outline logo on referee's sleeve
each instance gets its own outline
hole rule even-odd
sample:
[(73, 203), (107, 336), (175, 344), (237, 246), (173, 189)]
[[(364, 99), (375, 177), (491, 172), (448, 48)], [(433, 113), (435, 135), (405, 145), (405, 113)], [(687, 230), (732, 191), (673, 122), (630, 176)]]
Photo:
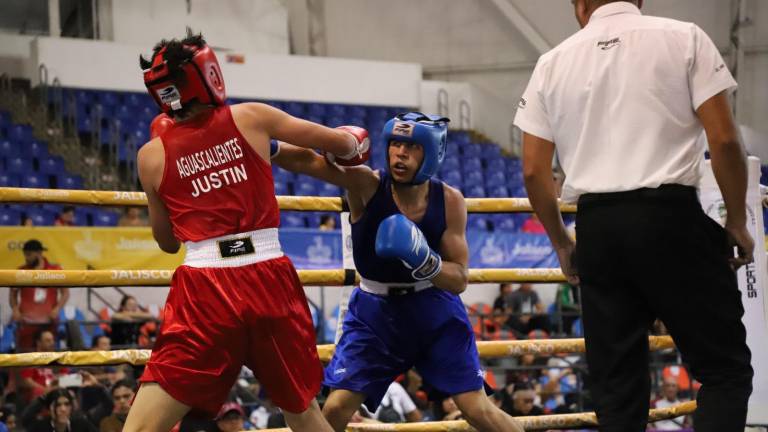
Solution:
[(229, 240), (217, 241), (222, 259), (223, 258), (227, 258), (250, 254), (256, 252), (250, 238), (245, 237), (243, 238), (238, 238)]

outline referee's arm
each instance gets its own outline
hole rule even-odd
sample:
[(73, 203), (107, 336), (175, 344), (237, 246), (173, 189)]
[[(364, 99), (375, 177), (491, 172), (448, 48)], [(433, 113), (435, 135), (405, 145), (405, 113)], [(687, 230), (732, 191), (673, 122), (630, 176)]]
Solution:
[(575, 246), (566, 229), (559, 208), (555, 186), (552, 173), (552, 162), (556, 145), (550, 141), (524, 132), (523, 139), (523, 170), (526, 189), (532, 206), (544, 227), (554, 248), (558, 255), (563, 272), (571, 284), (575, 285), (579, 283), (577, 272), (572, 257)]
[(754, 242), (746, 226), (747, 219), (745, 206), (748, 181), (748, 173), (746, 153), (739, 137), (739, 133), (732, 116), (731, 108), (726, 91), (722, 91), (704, 102), (695, 110), (705, 130), (710, 152), (712, 168), (719, 187), (721, 191), (727, 212), (727, 217), (725, 227), (729, 234), (732, 246), (737, 246), (738, 256), (730, 259), (731, 265), (735, 268), (745, 265), (753, 261)]

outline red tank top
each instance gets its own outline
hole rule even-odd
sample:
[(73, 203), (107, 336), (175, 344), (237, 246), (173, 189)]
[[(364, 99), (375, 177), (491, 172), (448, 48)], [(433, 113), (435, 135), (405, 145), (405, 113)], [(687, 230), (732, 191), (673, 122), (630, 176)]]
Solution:
[(168, 210), (175, 237), (181, 241), (199, 241), (219, 236), (279, 226), (279, 211), (275, 196), (271, 167), (251, 147), (236, 127), (228, 105), (213, 109), (190, 120), (179, 123), (161, 136), (165, 152), (165, 167), (159, 193)]

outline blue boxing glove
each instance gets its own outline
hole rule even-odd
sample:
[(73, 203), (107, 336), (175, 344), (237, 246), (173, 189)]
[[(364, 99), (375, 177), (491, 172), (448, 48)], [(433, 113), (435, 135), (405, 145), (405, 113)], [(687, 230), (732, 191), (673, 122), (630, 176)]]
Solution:
[(385, 258), (396, 258), (401, 260), (405, 266), (412, 270), (412, 277), (417, 280), (423, 280), (432, 279), (440, 272), (442, 264), (441, 257), (430, 248), (424, 235), (414, 223), (401, 214), (395, 214), (384, 219), (379, 225), (376, 236), (375, 249), (378, 256)]

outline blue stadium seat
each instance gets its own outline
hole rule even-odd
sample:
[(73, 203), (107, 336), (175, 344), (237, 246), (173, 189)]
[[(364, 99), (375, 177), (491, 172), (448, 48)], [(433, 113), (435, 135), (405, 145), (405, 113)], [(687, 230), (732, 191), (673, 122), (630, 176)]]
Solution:
[(19, 174), (13, 174), (5, 172), (0, 172), (0, 187), (19, 187), (20, 183)]
[(5, 208), (0, 207), (0, 226), (18, 226), (21, 221), (21, 213), (16, 210)]
[(274, 185), (275, 195), (291, 195), (289, 188), (289, 186), (287, 183), (275, 182)]
[(138, 112), (137, 118), (147, 122), (149, 124), (159, 113), (158, 109), (154, 104), (151, 106), (147, 106), (143, 107), (139, 113)]
[(501, 186), (505, 186), (507, 183), (507, 177), (503, 171), (499, 171), (491, 170), (486, 169), (485, 174), (486, 187), (491, 188)]
[(310, 103), (307, 108), (307, 115), (317, 117), (323, 118), (326, 114), (326, 105), (318, 103)]
[(55, 175), (65, 174), (66, 172), (63, 159), (58, 156), (48, 156), (38, 160), (39, 166), (39, 172), (44, 174)]
[(280, 224), (281, 228), (306, 228), (306, 222), (304, 216), (299, 212), (280, 212)]
[(40, 209), (28, 208), (25, 212), (26, 216), (32, 219), (34, 226), (53, 226), (54, 222), (57, 215), (53, 213)]
[(56, 175), (56, 182), (57, 188), (62, 189), (83, 189), (84, 182), (81, 176), (77, 175), (64, 174)]
[(448, 156), (459, 157), (460, 155), (460, 150), (461, 148), (458, 143), (449, 140), (446, 145), (446, 155)]
[(340, 126), (349, 124), (348, 123), (348, 122), (344, 117), (336, 116), (331, 116), (333, 117), (328, 117), (325, 123), (328, 127), (334, 128)]
[(501, 150), (499, 146), (495, 144), (491, 143), (486, 144), (481, 146), (481, 154), (484, 159), (489, 159), (497, 158), (501, 156)]
[(465, 157), (462, 163), (462, 168), (465, 173), (471, 171), (482, 171), (482, 164), (480, 158), (470, 157)]
[(32, 132), (32, 127), (28, 125), (19, 125), (17, 124), (10, 127), (8, 131), (8, 138), (12, 141), (19, 143), (29, 142), (34, 139)]
[(61, 204), (57, 204), (46, 203), (38, 205), (38, 208), (54, 214), (58, 214), (62, 211), (63, 205)]
[(355, 118), (366, 118), (368, 113), (366, 108), (362, 106), (347, 106), (347, 112), (350, 117)]
[(495, 157), (486, 159), (485, 158), (486, 169), (488, 170), (499, 171), (503, 173), (507, 171), (506, 166), (505, 160), (500, 157)]
[(50, 188), (50, 182), (48, 176), (43, 174), (31, 173), (27, 173), (29, 174), (22, 175), (21, 178), (20, 186), (24, 188)]
[(465, 144), (462, 150), (464, 158), (480, 158), (482, 155), (482, 150), (480, 144)]
[(82, 226), (87, 226), (92, 225), (92, 221), (93, 217), (94, 209), (93, 207), (76, 207), (74, 214), (74, 221), (75, 225)]
[(105, 227), (110, 226), (116, 226), (119, 219), (119, 214), (111, 211), (103, 210), (99, 210), (93, 213), (93, 226), (103, 226)]
[(348, 115), (347, 111), (347, 107), (344, 105), (336, 104), (332, 104), (327, 106), (327, 115), (331, 117), (338, 117), (343, 118)]
[(116, 107), (114, 114), (116, 118), (128, 123), (135, 122), (136, 114), (136, 109), (127, 105), (120, 105)]
[(494, 231), (511, 232), (517, 232), (517, 225), (513, 216), (511, 215), (503, 214), (492, 215), (491, 220), (493, 224)]
[(4, 128), (5, 127), (10, 126), (12, 123), (12, 119), (10, 113), (6, 111), (2, 110), (0, 110), (0, 127)]
[(463, 185), (463, 179), (460, 171), (456, 170), (442, 170), (441, 173), (441, 177), (443, 181), (449, 185), (460, 189)]
[(323, 182), (317, 192), (319, 196), (330, 197), (336, 197), (341, 196), (342, 193), (339, 187), (332, 184)]
[(17, 143), (12, 142), (9, 140), (5, 139), (0, 141), (0, 157), (8, 158), (17, 157), (21, 155), (21, 146)]
[(464, 195), (467, 197), (479, 198), (483, 198), (487, 196), (486, 195), (484, 187), (480, 185), (476, 185), (474, 186), (465, 186), (465, 191)]
[(451, 134), (452, 138), (453, 139), (457, 142), (466, 144), (470, 143), (470, 137), (468, 133), (463, 131), (456, 131)]
[(77, 129), (78, 133), (89, 133), (93, 131), (93, 127), (92, 122), (90, 116), (77, 116)]
[(460, 168), (460, 160), (457, 153), (457, 156), (446, 156), (441, 167), (441, 170), (446, 171), (458, 171)]
[(481, 171), (464, 171), (463, 179), (463, 183), (465, 187), (470, 188), (476, 186), (483, 187), (484, 183), (483, 175)]
[(47, 143), (38, 141), (37, 140), (33, 140), (26, 143), (22, 144), (21, 149), (21, 155), (28, 158), (43, 158), (49, 156)]
[(308, 182), (304, 181), (305, 182), (300, 182), (294, 183), (294, 195), (301, 196), (317, 196), (317, 189), (316, 185), (312, 182)]
[(30, 159), (19, 157), (13, 157), (11, 158), (6, 158), (6, 170), (8, 173), (17, 174), (21, 175), (33, 172), (33, 168), (32, 159)]
[(137, 93), (127, 93), (123, 98), (124, 104), (130, 107), (136, 108), (146, 106), (147, 104), (152, 102), (149, 96), (143, 94)]
[(490, 188), (488, 192), (488, 197), (493, 198), (505, 198), (509, 197), (509, 193), (507, 188), (504, 186), (495, 186), (497, 187)]
[(286, 183), (293, 183), (295, 179), (295, 174), (292, 172), (284, 169), (278, 166), (273, 164), (272, 167), (273, 174), (273, 178), (275, 182)]
[(288, 102), (285, 106), (284, 111), (294, 116), (304, 118), (306, 115), (306, 108), (305, 104), (300, 103), (296, 102)]
[(516, 188), (515, 188), (510, 191), (510, 195), (511, 197), (520, 198), (526, 198), (527, 196), (527, 192), (524, 186), (520, 186)]
[(101, 91), (96, 93), (97, 102), (103, 106), (112, 107), (117, 107), (118, 105), (122, 105), (121, 99), (118, 93), (110, 91)]
[(508, 171), (516, 171), (521, 169), (522, 167), (522, 161), (518, 158), (512, 157), (514, 158), (504, 158), (505, 162), (506, 162)]

